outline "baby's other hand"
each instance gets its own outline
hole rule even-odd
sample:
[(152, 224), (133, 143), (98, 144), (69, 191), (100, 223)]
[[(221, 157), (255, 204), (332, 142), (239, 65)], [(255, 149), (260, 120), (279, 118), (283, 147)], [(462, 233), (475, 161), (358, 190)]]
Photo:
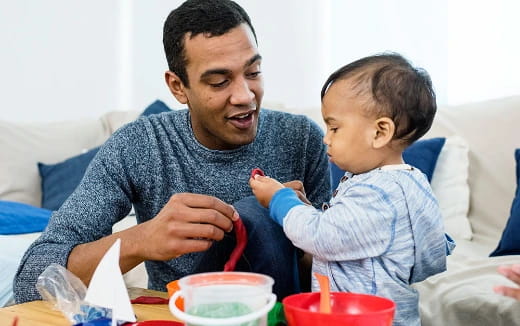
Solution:
[(249, 179), (249, 184), (254, 194), (261, 205), (267, 208), (272, 198), (277, 191), (286, 187), (276, 180), (266, 176), (261, 176), (257, 174), (253, 176), (253, 177)]
[(283, 184), (285, 187), (293, 189), (296, 193), (299, 199), (308, 205), (312, 205), (312, 204), (306, 197), (304, 186), (302, 182), (298, 180), (292, 180), (294, 181), (290, 181)]

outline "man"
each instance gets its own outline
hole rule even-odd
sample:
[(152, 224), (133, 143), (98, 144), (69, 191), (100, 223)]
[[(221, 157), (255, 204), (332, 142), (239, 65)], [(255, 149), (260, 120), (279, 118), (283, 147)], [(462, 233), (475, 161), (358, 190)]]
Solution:
[[(295, 182), (288, 184), (300, 190), (309, 189), (307, 196), (315, 206), (326, 200), (330, 194), (326, 150), (321, 142), (322, 131), (306, 117), (260, 109), (263, 92), (260, 55), (257, 48), (255, 32), (248, 16), (242, 8), (232, 1), (189, 0), (170, 13), (165, 23), (163, 41), (169, 68), (165, 75), (166, 84), (179, 102), (187, 105), (188, 109), (142, 118), (121, 128), (105, 143), (91, 163), (80, 185), (59, 210), (54, 213), (47, 229), (25, 253), (15, 279), (14, 291), (16, 302), (22, 302), (40, 298), (35, 286), (38, 275), (52, 262), (65, 266), (88, 285), (99, 260), (117, 238), (121, 239), (120, 266), (123, 274), (145, 260), (150, 288), (164, 291), (166, 283), (191, 273), (212, 270), (221, 270), (233, 247), (232, 222), (240, 215), (249, 233), (249, 243), (236, 269), (269, 274), (275, 279), (274, 292), (281, 298), (298, 290), (293, 247), (283, 234), (283, 230), (270, 221), (265, 210), (259, 207), (248, 186), (249, 173), (255, 166), (281, 181), (302, 180), (303, 186)], [(139, 225), (111, 235), (111, 226), (128, 214), (133, 204)]]

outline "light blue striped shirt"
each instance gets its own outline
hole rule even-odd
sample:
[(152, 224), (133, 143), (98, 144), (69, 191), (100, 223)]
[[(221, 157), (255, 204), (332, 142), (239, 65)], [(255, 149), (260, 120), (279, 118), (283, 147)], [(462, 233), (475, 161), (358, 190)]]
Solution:
[[(407, 165), (396, 165), (397, 169), (377, 169), (358, 175), (353, 175), (347, 172), (338, 187), (337, 192), (330, 202), (328, 210), (320, 211), (299, 201), (293, 191), (286, 188), (277, 192), (270, 203), (271, 216), (283, 226), (286, 234), (294, 245), (313, 255), (313, 271), (329, 277), (332, 291), (354, 292), (378, 295), (392, 299), (397, 305), (394, 325), (420, 325), (418, 305), (418, 292), (409, 285), (421, 281), (446, 269), (446, 256), (448, 247), (441, 215), (437, 201), (426, 178), (422, 172)], [(313, 277), (312, 284), (313, 291), (319, 290), (318, 282)]]

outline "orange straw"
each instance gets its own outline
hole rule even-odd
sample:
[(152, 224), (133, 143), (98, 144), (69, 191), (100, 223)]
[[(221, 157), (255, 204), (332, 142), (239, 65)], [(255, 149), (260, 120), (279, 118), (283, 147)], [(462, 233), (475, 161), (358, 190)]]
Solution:
[(329, 280), (327, 276), (316, 273), (314, 273), (314, 274), (318, 281), (320, 289), (320, 312), (325, 313), (331, 313), (330, 298)]

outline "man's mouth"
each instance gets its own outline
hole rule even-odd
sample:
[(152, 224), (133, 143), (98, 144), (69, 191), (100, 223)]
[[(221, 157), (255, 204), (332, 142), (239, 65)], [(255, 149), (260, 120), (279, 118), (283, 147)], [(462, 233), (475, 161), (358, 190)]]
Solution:
[(234, 115), (228, 118), (232, 125), (239, 129), (247, 129), (251, 127), (253, 125), (254, 121), (254, 114), (256, 110), (252, 110), (247, 112)]

